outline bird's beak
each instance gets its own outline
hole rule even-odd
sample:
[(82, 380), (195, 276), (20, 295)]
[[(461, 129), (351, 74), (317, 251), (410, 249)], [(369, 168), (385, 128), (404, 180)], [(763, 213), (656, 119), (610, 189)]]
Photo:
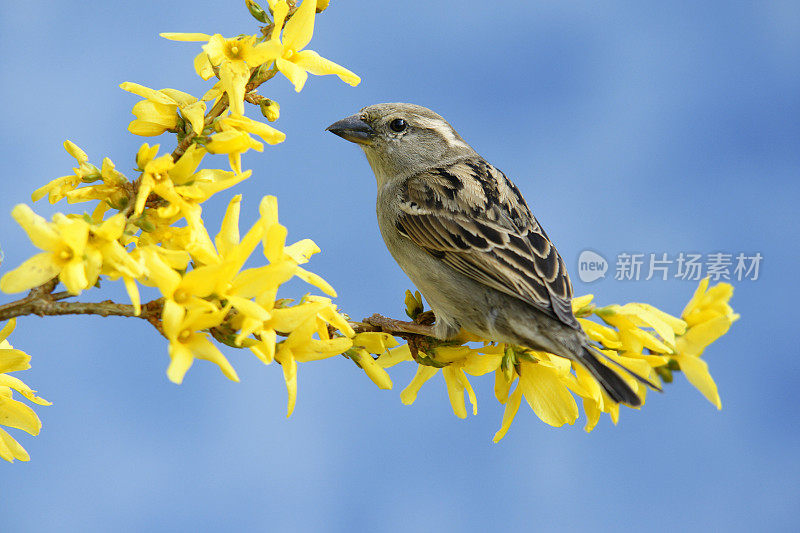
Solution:
[(369, 144), (372, 139), (375, 135), (375, 132), (371, 126), (357, 115), (351, 115), (332, 124), (325, 129), (349, 141), (360, 144)]

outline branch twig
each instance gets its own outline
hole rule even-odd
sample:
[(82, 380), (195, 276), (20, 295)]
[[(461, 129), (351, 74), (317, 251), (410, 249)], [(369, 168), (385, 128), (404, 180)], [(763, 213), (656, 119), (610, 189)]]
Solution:
[(163, 299), (154, 300), (142, 305), (140, 314), (136, 315), (134, 305), (117, 303), (110, 300), (99, 302), (65, 302), (61, 300), (74, 296), (65, 291), (52, 293), (58, 281), (56, 277), (41, 286), (32, 289), (26, 297), (0, 306), (0, 322), (21, 316), (31, 315), (44, 316), (78, 315), (119, 316), (140, 318), (148, 321), (163, 335), (160, 319), (163, 306)]

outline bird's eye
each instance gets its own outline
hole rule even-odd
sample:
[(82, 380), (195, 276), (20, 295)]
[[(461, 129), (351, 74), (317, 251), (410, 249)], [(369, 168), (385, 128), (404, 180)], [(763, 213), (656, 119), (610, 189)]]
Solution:
[(405, 130), (407, 126), (406, 122), (402, 119), (398, 118), (391, 121), (389, 125), (391, 129), (395, 132), (401, 132)]

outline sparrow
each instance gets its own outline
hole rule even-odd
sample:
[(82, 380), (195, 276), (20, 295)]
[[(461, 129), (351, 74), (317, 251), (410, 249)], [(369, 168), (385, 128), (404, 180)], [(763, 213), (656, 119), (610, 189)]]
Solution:
[(424, 296), (435, 315), (434, 336), (443, 340), (453, 339), (462, 329), (485, 339), (519, 345), (565, 357), (584, 366), (613, 401), (636, 407), (642, 400), (616, 371), (602, 362), (602, 358), (654, 388), (654, 384), (604, 356), (591, 343), (571, 310), (572, 287), (565, 263), (528, 206), (518, 188), (507, 176), (480, 156), (439, 114), (421, 106), (404, 103), (382, 103), (363, 108), (360, 112), (331, 124), (326, 130), (361, 146), (377, 181), (377, 217), (381, 233), (391, 255)]

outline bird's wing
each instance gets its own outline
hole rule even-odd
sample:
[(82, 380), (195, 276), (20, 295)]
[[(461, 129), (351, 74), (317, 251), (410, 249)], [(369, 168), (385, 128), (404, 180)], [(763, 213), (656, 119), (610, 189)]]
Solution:
[(397, 230), (437, 258), (471, 279), (528, 303), (573, 328), (580, 328), (571, 308), (572, 288), (564, 262), (542, 228), (534, 218), (516, 186), (500, 171), (480, 158), (472, 158), (416, 175), (407, 180), (402, 187), (400, 214), (396, 222)]

